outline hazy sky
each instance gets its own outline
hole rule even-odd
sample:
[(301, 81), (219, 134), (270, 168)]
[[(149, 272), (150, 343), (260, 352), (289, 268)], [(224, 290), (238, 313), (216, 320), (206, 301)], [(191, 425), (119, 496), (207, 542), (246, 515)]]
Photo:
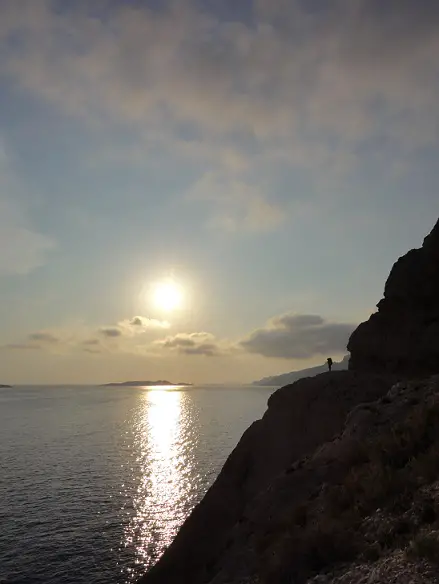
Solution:
[[(246, 381), (307, 366), (342, 356), (350, 331), (373, 311), (393, 262), (410, 248), (418, 246), (439, 216), (439, 2), (433, 0), (159, 0), (92, 1), (0, 0), (0, 382), (22, 383), (95, 382), (142, 378), (170, 378), (176, 381)], [(153, 302), (152, 286), (171, 279), (183, 289), (183, 305), (168, 313)]]

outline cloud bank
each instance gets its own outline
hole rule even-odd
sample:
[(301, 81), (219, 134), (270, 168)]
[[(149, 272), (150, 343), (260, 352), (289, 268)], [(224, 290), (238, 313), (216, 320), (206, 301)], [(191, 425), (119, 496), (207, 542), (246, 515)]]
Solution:
[[(384, 152), (394, 159), (437, 142), (439, 111), (439, 6), (436, 0), (387, 0), (384, 5), (378, 0), (340, 0), (308, 3), (301, 0), (254, 0), (226, 15), (215, 13), (214, 4), (193, 1), (160, 3), (157, 9), (144, 3), (77, 2), (63, 5), (47, 0), (25, 0), (0, 3), (0, 73), (22, 90), (56, 106), (63, 112), (115, 127), (124, 124), (138, 134), (143, 156), (160, 148), (204, 162), (215, 173), (194, 180), (194, 199), (202, 199), (214, 209), (213, 224), (229, 231), (240, 229), (251, 231), (274, 229), (281, 223), (285, 210), (270, 184), (270, 175), (277, 176), (278, 165), (318, 168), (325, 173), (346, 172), (369, 156), (379, 156)], [(24, 247), (36, 250), (23, 265), (22, 271), (37, 265), (50, 242), (34, 234), (19, 232)], [(256, 186), (250, 172), (257, 171), (268, 180)]]
[[(329, 3), (314, 3), (312, 8), (300, 1), (253, 0), (248, 18), (239, 18), (238, 13), (223, 19), (194, 2), (169, 2), (157, 10), (123, 3), (109, 11), (103, 2), (74, 4), (62, 11), (55, 10), (55, 3), (48, 0), (23, 0), (19, 3), (1, 3), (2, 69), (22, 86), (60, 106), (78, 114), (102, 112), (126, 120), (178, 126), (180, 122), (192, 122), (197, 130), (267, 139), (290, 137), (300, 140), (312, 129), (327, 129), (342, 138), (361, 137), (373, 130), (380, 134), (399, 135), (401, 127), (420, 130), (406, 136), (410, 140), (431, 138), (433, 134), (424, 122), (438, 106), (437, 64), (439, 53), (439, 9), (436, 1), (388, 0), (384, 8), (379, 0), (340, 0)], [(388, 125), (381, 127), (380, 120), (387, 115)]]
[[(94, 354), (105, 353), (128, 353), (153, 357), (159, 357), (167, 353), (174, 353), (184, 356), (223, 357), (235, 357), (246, 354), (255, 354), (266, 358), (299, 360), (346, 353), (346, 346), (350, 335), (356, 327), (356, 324), (331, 322), (318, 315), (293, 314), (289, 313), (272, 318), (265, 326), (254, 331), (238, 340), (226, 339), (219, 339), (209, 332), (181, 332), (162, 338), (163, 330), (170, 324), (157, 321), (154, 326), (150, 326), (150, 321), (142, 316), (124, 320), (116, 326), (101, 327), (96, 330), (74, 331), (38, 331), (30, 334), (20, 342), (7, 344), (2, 348), (11, 350), (38, 349), (58, 352), (63, 351), (81, 351)], [(142, 326), (142, 333), (132, 333), (126, 324), (136, 327)]]
[(198, 355), (210, 357), (219, 356), (224, 354), (225, 350), (212, 334), (204, 332), (196, 332), (192, 333), (180, 333), (174, 336), (161, 340), (155, 342), (155, 345), (164, 349), (174, 350), (183, 355)]
[(239, 342), (246, 352), (270, 358), (291, 359), (307, 359), (318, 356), (329, 356), (335, 353), (345, 353), (348, 340), (356, 325), (345, 323), (334, 323), (326, 321), (319, 315), (306, 315), (286, 314), (274, 318), (263, 328), (258, 329)]
[(25, 350), (38, 349), (53, 352), (64, 352), (81, 351), (89, 353), (133, 353), (137, 354), (141, 351), (145, 351), (152, 342), (163, 335), (163, 331), (170, 327), (169, 322), (151, 319), (141, 316), (124, 319), (115, 324), (93, 328), (85, 326), (76, 328), (63, 328), (51, 330), (42, 330), (29, 333), (22, 341), (6, 344), (1, 348), (12, 350)]

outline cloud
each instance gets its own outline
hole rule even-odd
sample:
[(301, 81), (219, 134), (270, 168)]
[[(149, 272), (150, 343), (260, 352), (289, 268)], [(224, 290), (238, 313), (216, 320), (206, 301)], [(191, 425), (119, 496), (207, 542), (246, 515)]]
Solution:
[(101, 344), (99, 339), (87, 339), (83, 341), (82, 340), (82, 344), (88, 346), (92, 346)]
[(164, 329), (168, 329), (171, 325), (166, 321), (160, 321), (155, 319), (151, 319), (141, 316), (137, 316), (123, 320), (114, 325), (102, 327), (97, 331), (101, 335), (108, 338), (133, 337), (137, 335), (156, 334)]
[(337, 323), (328, 321), (319, 315), (298, 314), (289, 313), (277, 316), (270, 320), (265, 327), (258, 329), (241, 339), (235, 342), (229, 339), (218, 339), (213, 335), (207, 332), (180, 333), (154, 342), (155, 346), (165, 350), (174, 351), (182, 355), (229, 356), (247, 353), (260, 355), (267, 358), (288, 359), (308, 359), (323, 355), (327, 356), (339, 353), (345, 353), (348, 338), (357, 325), (348, 323)]
[(122, 320), (115, 324), (102, 326), (98, 328), (83, 326), (67, 327), (50, 330), (42, 330), (29, 333), (21, 340), (0, 346), (3, 350), (26, 350), (39, 349), (53, 353), (73, 353), (77, 351), (96, 354), (103, 353), (144, 355), (148, 353), (157, 354), (157, 346), (152, 343), (171, 325), (167, 322), (151, 319), (141, 316), (136, 316)]
[(269, 201), (259, 188), (243, 181), (231, 179), (216, 173), (207, 173), (192, 187), (188, 198), (212, 205), (215, 210), (214, 218), (211, 224), (227, 231), (267, 231), (277, 227), (285, 220), (285, 212), (280, 205)]
[(217, 356), (224, 354), (224, 348), (216, 341), (214, 336), (209, 333), (203, 332), (196, 332), (192, 333), (180, 333), (172, 337), (157, 341), (154, 344), (165, 349), (176, 350), (179, 354), (190, 355), (201, 355), (210, 357)]
[(45, 264), (48, 252), (55, 246), (55, 242), (47, 236), (33, 229), (25, 206), (21, 201), (21, 192), (22, 188), (15, 177), (10, 160), (7, 156), (5, 147), (0, 138), (0, 275), (24, 275)]
[(83, 352), (94, 354), (98, 354), (103, 353), (105, 349), (100, 340), (101, 339), (92, 338), (83, 340), (78, 344)]
[(3, 214), (0, 223), (0, 274), (5, 275), (9, 275), (13, 274), (24, 275), (30, 272), (46, 263), (46, 254), (54, 245), (51, 239), (30, 229), (11, 224), (4, 225), (8, 220)]
[(170, 323), (167, 321), (162, 321), (155, 319), (148, 318), (143, 316), (134, 316), (133, 318), (121, 321), (118, 325), (127, 332), (133, 334), (142, 334), (149, 331), (157, 330), (161, 330), (170, 328)]
[(11, 343), (2, 346), (3, 349), (12, 350), (40, 350), (42, 347), (36, 344), (28, 343)]
[[(1, 349), (18, 350), (39, 349), (56, 353), (83, 352), (94, 354), (118, 354), (145, 355), (158, 358), (168, 351), (182, 356), (231, 357), (251, 353), (267, 358), (288, 359), (307, 359), (324, 355), (345, 354), (347, 341), (352, 331), (356, 328), (356, 324), (330, 322), (319, 315), (298, 314), (288, 313), (272, 318), (265, 326), (254, 331), (239, 340), (219, 338), (208, 332), (182, 332), (162, 338), (156, 337), (163, 334), (163, 322), (159, 327), (144, 328), (143, 317), (134, 317), (120, 321), (118, 325), (101, 327), (97, 329), (59, 330), (47, 330), (30, 333), (21, 341), (2, 346)], [(142, 333), (134, 334), (122, 323), (129, 323), (133, 327), (139, 327)]]
[(356, 325), (348, 323), (336, 323), (330, 322), (317, 315), (308, 315), (287, 314), (273, 318), (265, 327), (256, 330), (238, 343), (247, 352), (270, 358), (291, 359), (306, 359), (322, 355), (330, 355), (336, 353), (345, 353), (347, 342)]
[(439, 8), (436, 1), (388, 0), (384, 9), (380, 0), (341, 0), (309, 4), (298, 0), (254, 0), (252, 18), (247, 22), (236, 17), (227, 22), (208, 10), (197, 9), (195, 2), (172, 2), (157, 10), (125, 3), (109, 12), (80, 2), (61, 12), (52, 10), (50, 1), (22, 0), (21, 4), (4, 2), (0, 7), (0, 37), (3, 41), (1, 67), (20, 86), (75, 114), (137, 123), (155, 137), (170, 129), (176, 137), (186, 127), (209, 143), (213, 136), (226, 137), (246, 150), (262, 143), (266, 154), (281, 149), (305, 162), (316, 162), (303, 155), (325, 142), (328, 152), (341, 148), (351, 152), (353, 143), (375, 136), (390, 139), (395, 147), (420, 145), (437, 140), (437, 126), (433, 123), (438, 113)]
[(116, 327), (101, 327), (103, 328), (99, 329), (99, 333), (103, 336), (109, 338), (117, 338), (122, 336), (123, 334), (122, 330)]
[(69, 345), (70, 340), (67, 336), (65, 337), (50, 331), (39, 331), (30, 333), (26, 336), (25, 340), (21, 342), (11, 343), (2, 346), (3, 349), (16, 350), (46, 350), (58, 352), (61, 351)]
[(61, 342), (61, 338), (54, 334), (50, 332), (47, 332), (43, 331), (41, 332), (37, 332), (29, 334), (28, 337), (29, 340), (32, 341), (51, 344), (56, 344)]

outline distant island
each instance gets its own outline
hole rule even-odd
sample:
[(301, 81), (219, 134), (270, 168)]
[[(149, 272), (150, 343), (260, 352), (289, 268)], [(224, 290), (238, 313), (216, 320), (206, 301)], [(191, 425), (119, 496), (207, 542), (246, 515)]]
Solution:
[(103, 387), (111, 387), (118, 386), (131, 387), (154, 386), (191, 386), (192, 384), (183, 382), (175, 383), (165, 380), (158, 380), (154, 381), (149, 380), (145, 381), (136, 381), (114, 382), (100, 385)]
[(0, 384), (0, 389), (3, 388), (12, 388), (12, 386), (3, 384)]

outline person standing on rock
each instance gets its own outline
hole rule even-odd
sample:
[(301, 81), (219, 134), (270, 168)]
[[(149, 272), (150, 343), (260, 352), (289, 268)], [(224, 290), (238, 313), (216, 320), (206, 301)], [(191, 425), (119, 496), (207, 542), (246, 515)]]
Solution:
[(331, 371), (332, 369), (333, 362), (331, 357), (327, 358), (327, 360), (328, 370)]

